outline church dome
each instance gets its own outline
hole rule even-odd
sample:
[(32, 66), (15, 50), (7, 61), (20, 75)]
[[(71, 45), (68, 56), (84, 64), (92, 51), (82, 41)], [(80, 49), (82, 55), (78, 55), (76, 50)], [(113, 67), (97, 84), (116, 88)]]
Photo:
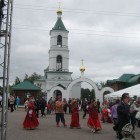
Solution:
[(57, 11), (57, 15), (62, 15), (62, 10), (58, 9)]
[(81, 66), (80, 69), (81, 72), (84, 72), (85, 71), (85, 67), (83, 66)]

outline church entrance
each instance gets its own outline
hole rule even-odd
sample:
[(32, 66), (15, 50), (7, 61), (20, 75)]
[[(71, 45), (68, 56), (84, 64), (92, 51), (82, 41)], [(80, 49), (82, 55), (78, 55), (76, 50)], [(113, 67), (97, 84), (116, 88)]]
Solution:
[(59, 90), (55, 90), (53, 94), (53, 97), (56, 99), (58, 99), (58, 96), (62, 96), (62, 92)]

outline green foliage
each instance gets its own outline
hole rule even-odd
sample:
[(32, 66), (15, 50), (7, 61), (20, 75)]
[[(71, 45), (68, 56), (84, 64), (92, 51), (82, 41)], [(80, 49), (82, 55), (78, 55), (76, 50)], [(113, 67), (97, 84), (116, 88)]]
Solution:
[(35, 71), (32, 75), (27, 78), (27, 80), (31, 82), (32, 83), (34, 83), (34, 81), (41, 78), (41, 75), (38, 75)]
[(12, 92), (13, 94), (12, 85), (9, 85), (9, 91), (10, 95)]
[(96, 83), (97, 86), (99, 90), (104, 89), (102, 88), (107, 87), (107, 83), (105, 82), (99, 82), (101, 83)]
[(15, 85), (19, 84), (21, 81), (19, 78), (20, 77), (16, 77), (14, 84)]
[[(13, 85), (9, 85), (9, 87), (8, 88), (10, 89), (8, 89), (9, 93), (13, 93), (12, 88), (12, 86), (16, 85), (26, 80), (32, 83), (34, 83), (34, 81), (42, 77), (40, 76), (42, 75), (40, 75), (35, 72), (30, 76), (29, 77), (26, 73), (23, 81), (18, 77), (16, 77), (14, 82)], [(0, 86), (0, 91), (2, 94), (3, 87)]]
[(83, 98), (90, 99), (95, 99), (95, 92), (93, 88), (91, 91), (89, 89), (85, 89), (81, 88), (81, 99), (85, 99)]
[(17, 77), (16, 78), (13, 85), (16, 85), (26, 80), (32, 83), (34, 83), (34, 81), (41, 78), (41, 75), (38, 74), (35, 72), (30, 76), (29, 77), (26, 73), (24, 78), (23, 81), (19, 79), (21, 78)]
[(28, 76), (25, 72), (25, 77), (23, 81), (28, 80)]

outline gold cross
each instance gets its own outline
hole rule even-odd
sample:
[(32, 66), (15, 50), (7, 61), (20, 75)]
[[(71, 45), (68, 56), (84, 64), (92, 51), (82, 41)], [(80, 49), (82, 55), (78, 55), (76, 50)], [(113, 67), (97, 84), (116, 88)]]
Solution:
[(81, 62), (82, 60), (82, 65), (83, 67), (83, 62), (84, 60), (82, 58)]
[(61, 4), (60, 0), (59, 0), (58, 4), (59, 2), (59, 10), (61, 6)]

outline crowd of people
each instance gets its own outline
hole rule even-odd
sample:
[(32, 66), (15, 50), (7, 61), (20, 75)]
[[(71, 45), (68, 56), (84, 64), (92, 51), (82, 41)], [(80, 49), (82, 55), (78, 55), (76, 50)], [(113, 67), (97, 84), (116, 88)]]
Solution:
[(39, 116), (39, 110), (41, 110), (41, 117), (51, 114), (55, 114), (56, 118), (56, 127), (59, 127), (61, 122), (65, 128), (67, 126), (64, 115), (68, 113), (71, 114), (71, 120), (70, 127), (71, 129), (75, 128), (80, 129), (81, 127), (79, 117), (79, 112), (80, 110), (84, 110), (85, 104), (87, 105), (85, 110), (87, 110), (84, 112), (88, 113), (87, 125), (91, 130), (92, 132), (96, 133), (101, 130), (101, 126), (100, 119), (98, 113), (98, 105), (96, 101), (94, 100), (92, 100), (88, 101), (88, 105), (85, 100), (81, 101), (76, 99), (72, 99), (67, 102), (64, 98), (62, 102), (62, 96), (58, 96), (58, 98), (54, 101), (51, 97), (47, 104), (44, 98), (42, 98), (35, 100), (32, 96), (28, 96), (30, 97), (25, 101), (25, 109), (27, 112), (25, 119), (23, 123), (23, 127), (26, 129), (32, 129), (36, 128), (39, 124), (38, 119), (37, 119)]
[(140, 102), (138, 98), (138, 100), (131, 98), (130, 99), (129, 93), (124, 93), (121, 98), (122, 99), (116, 99), (115, 102), (110, 101), (110, 102), (103, 101), (102, 119), (104, 123), (104, 121), (111, 123), (111, 121), (112, 121), (114, 125), (113, 128), (115, 132), (116, 130), (116, 137), (120, 140), (124, 138), (125, 137), (132, 137), (130, 138), (135, 139), (135, 126), (140, 127)]
[[(17, 109), (20, 103), (20, 99), (17, 95), (16, 97), (15, 94), (10, 94), (10, 96), (8, 98), (8, 111), (10, 109), (12, 113), (15, 109), (16, 111), (16, 107)], [(0, 107), (2, 107), (2, 95), (0, 95)]]
[[(135, 139), (135, 128), (136, 126), (140, 127), (140, 102), (130, 98), (128, 93), (124, 93), (121, 99), (118, 99), (111, 101), (104, 100), (102, 104), (101, 104), (99, 100), (93, 100), (81, 99), (83, 100), (75, 99), (69, 99), (68, 101), (65, 99), (62, 100), (62, 96), (58, 96), (55, 100), (51, 97), (48, 102), (42, 97), (38, 98), (40, 99), (35, 99), (31, 96), (30, 95), (28, 99), (26, 99), (24, 104), (25, 106), (25, 111), (27, 111), (27, 113), (25, 119), (23, 123), (23, 127), (26, 129), (33, 129), (39, 126), (38, 116), (44, 117), (47, 115), (54, 114), (56, 118), (56, 127), (60, 127), (61, 123), (65, 127), (67, 126), (65, 118), (65, 114), (70, 114), (71, 116), (71, 121), (69, 125), (71, 129), (75, 128), (79, 129), (81, 128), (79, 115), (79, 111), (83, 112), (82, 119), (86, 119), (87, 123), (87, 125), (93, 133), (97, 133), (102, 129), (101, 122), (104, 123), (112, 123), (113, 125), (113, 129), (116, 133), (116, 137), (120, 140), (121, 140), (126, 137), (130, 137), (131, 135), (131, 138)], [(15, 98), (11, 95), (9, 99), (10, 103), (11, 112), (13, 112), (14, 108)]]

